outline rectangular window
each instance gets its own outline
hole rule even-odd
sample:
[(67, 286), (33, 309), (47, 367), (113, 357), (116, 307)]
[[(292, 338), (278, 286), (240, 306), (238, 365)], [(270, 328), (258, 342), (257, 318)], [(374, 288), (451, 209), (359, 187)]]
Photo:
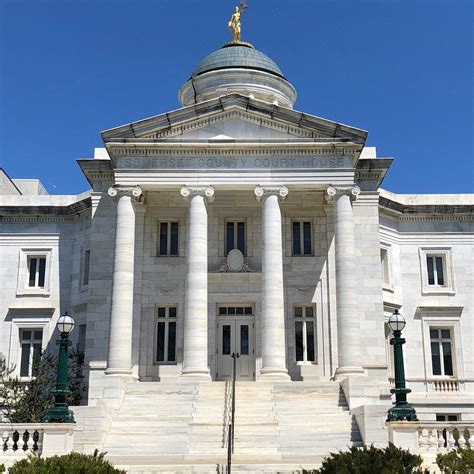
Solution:
[(90, 250), (88, 249), (84, 251), (83, 270), (83, 277), (82, 282), (83, 286), (87, 286), (89, 281), (90, 258)]
[(84, 354), (85, 353), (86, 341), (86, 324), (80, 324), (79, 327), (78, 340), (77, 347), (78, 351)]
[(156, 347), (156, 362), (169, 363), (176, 362), (177, 315), (177, 308), (174, 306), (157, 307)]
[(440, 422), (444, 422), (459, 421), (459, 415), (438, 414), (437, 414), (436, 415), (436, 421)]
[(380, 250), (380, 254), (382, 271), (383, 283), (386, 285), (390, 284), (389, 267), (389, 260), (388, 249), (382, 248)]
[(220, 316), (224, 316), (228, 315), (232, 316), (239, 315), (248, 316), (252, 316), (253, 314), (253, 307), (251, 306), (246, 306), (242, 305), (240, 306), (220, 306), (218, 310), (219, 317)]
[(443, 256), (431, 255), (427, 255), (427, 267), (428, 281), (428, 285), (433, 286), (445, 286), (445, 264)]
[(44, 288), (45, 284), (46, 258), (45, 256), (34, 256), (28, 257), (28, 270), (29, 274), (28, 279), (28, 286), (38, 288)]
[(178, 222), (161, 222), (159, 228), (159, 256), (178, 256), (179, 240), (178, 226)]
[(292, 222), (292, 254), (296, 256), (301, 255), (312, 255), (312, 229), (311, 222), (307, 221), (302, 221), (300, 222)]
[(454, 376), (453, 365), (452, 347), (451, 336), (451, 329), (447, 328), (430, 328), (430, 333), (431, 355), (433, 376)]
[(294, 306), (295, 330), (295, 357), (297, 362), (316, 362), (316, 344), (314, 310), (313, 306)]
[(20, 333), (21, 356), (20, 361), (20, 377), (31, 377), (36, 375), (34, 364), (41, 356), (43, 331), (40, 329), (22, 329)]
[(244, 256), (246, 253), (246, 241), (245, 222), (241, 221), (226, 221), (226, 256), (232, 249), (237, 249), (241, 251)]

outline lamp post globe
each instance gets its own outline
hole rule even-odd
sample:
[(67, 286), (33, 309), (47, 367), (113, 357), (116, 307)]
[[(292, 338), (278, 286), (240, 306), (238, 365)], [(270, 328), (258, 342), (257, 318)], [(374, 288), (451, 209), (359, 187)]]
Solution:
[(71, 393), (68, 387), (68, 349), (71, 344), (69, 339), (69, 335), (74, 328), (75, 324), (74, 320), (66, 311), (63, 316), (59, 316), (56, 326), (60, 334), (60, 338), (56, 342), (59, 347), (57, 378), (56, 387), (52, 391), (54, 398), (54, 406), (48, 410), (43, 420), (48, 423), (75, 423), (72, 411), (68, 409), (67, 400), (67, 396)]
[(393, 314), (389, 317), (388, 324), (390, 328), (393, 332), (393, 336), (389, 343), (394, 346), (394, 360), (395, 382), (395, 388), (391, 389), (391, 393), (395, 395), (395, 401), (393, 406), (388, 411), (387, 421), (417, 421), (417, 417), (415, 409), (407, 402), (407, 394), (412, 391), (406, 387), (403, 353), (403, 345), (406, 341), (401, 337), (401, 333), (406, 325), (406, 321), (402, 314), (396, 308)]
[(56, 326), (58, 330), (61, 334), (69, 334), (74, 329), (75, 323), (74, 319), (69, 315), (67, 311), (66, 311), (64, 315), (60, 316), (57, 322)]
[(398, 309), (395, 309), (393, 314), (389, 317), (388, 324), (390, 328), (393, 332), (398, 331), (402, 331), (406, 325), (406, 321), (404, 317), (401, 313), (399, 313)]

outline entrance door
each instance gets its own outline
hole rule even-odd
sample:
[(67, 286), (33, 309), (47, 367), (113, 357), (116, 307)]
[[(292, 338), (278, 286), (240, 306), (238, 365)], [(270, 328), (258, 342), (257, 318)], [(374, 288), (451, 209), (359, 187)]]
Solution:
[(234, 353), (240, 356), (236, 359), (236, 380), (254, 380), (254, 325), (253, 320), (245, 319), (235, 319), (226, 317), (218, 320), (217, 327), (218, 332), (217, 345), (217, 380), (224, 380), (232, 378), (233, 361), (232, 354)]

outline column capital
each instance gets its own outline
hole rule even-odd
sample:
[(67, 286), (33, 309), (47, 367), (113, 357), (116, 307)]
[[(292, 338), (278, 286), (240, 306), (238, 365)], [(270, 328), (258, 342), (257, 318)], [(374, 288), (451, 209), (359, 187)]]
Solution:
[(137, 202), (141, 202), (144, 200), (144, 196), (143, 191), (140, 186), (124, 186), (115, 184), (108, 188), (108, 195), (116, 201), (123, 196), (128, 196), (132, 198)]
[(208, 202), (212, 202), (214, 199), (215, 189), (211, 186), (183, 186), (180, 191), (181, 196), (187, 200), (188, 199), (196, 195), (199, 195), (207, 198)]
[(343, 195), (346, 195), (350, 197), (352, 201), (356, 199), (359, 195), (361, 191), (359, 187), (355, 185), (351, 186), (334, 186), (330, 185), (326, 191), (326, 202), (330, 203), (334, 202), (337, 198)]
[(271, 195), (276, 195), (282, 200), (286, 199), (289, 191), (286, 186), (262, 186), (258, 185), (254, 190), (257, 200), (260, 201), (266, 196)]

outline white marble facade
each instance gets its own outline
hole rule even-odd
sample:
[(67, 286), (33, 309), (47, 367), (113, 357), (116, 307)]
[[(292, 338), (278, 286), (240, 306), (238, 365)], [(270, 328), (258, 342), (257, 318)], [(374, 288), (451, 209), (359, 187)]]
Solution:
[[(231, 320), (235, 331), (245, 324), (250, 352), (241, 373), (245, 380), (328, 380), (364, 376), (377, 390), (376, 398), (386, 396), (392, 374), (386, 319), (398, 307), (407, 319), (405, 355), (408, 385), (413, 389), (412, 398), (422, 418), (435, 419), (437, 414), (454, 414), (464, 420), (473, 418), (474, 371), (473, 328), (474, 199), (473, 195), (398, 196), (379, 188), (393, 159), (377, 157), (375, 149), (364, 147), (367, 132), (292, 110), (294, 96), (286, 97), (285, 107), (247, 95), (245, 89), (221, 91), (206, 85), (206, 100), (187, 101), (182, 109), (102, 133), (105, 148), (97, 149), (93, 158), (77, 160), (92, 189), (78, 196), (53, 196), (38, 192), (29, 195), (5, 175), (1, 175), (0, 216), (0, 353), (21, 372), (23, 331), (42, 331), (41, 347), (54, 347), (54, 324), (60, 313), (69, 310), (78, 325), (72, 336), (85, 351), (90, 404), (100, 398), (108, 377), (128, 377), (141, 381), (220, 380), (225, 376), (222, 366), (222, 324)], [(244, 271), (226, 271), (227, 223), (244, 223)], [(433, 374), (431, 330), (447, 330), (452, 351), (452, 373)], [(177, 228), (177, 248), (169, 255), (160, 255), (160, 224), (165, 224), (168, 233)], [(441, 257), (444, 281), (439, 285), (430, 285), (426, 260), (430, 255)], [(30, 287), (29, 262), (36, 257), (45, 258), (45, 283)], [(294, 223), (309, 226), (306, 254), (294, 255)], [(314, 355), (306, 338), (305, 347), (296, 347), (296, 321), (314, 336)], [(165, 355), (157, 361), (159, 309), (164, 307)], [(249, 314), (219, 315), (220, 308), (250, 307)], [(169, 338), (176, 331), (175, 352)], [(286, 84), (278, 94), (290, 93)]]

